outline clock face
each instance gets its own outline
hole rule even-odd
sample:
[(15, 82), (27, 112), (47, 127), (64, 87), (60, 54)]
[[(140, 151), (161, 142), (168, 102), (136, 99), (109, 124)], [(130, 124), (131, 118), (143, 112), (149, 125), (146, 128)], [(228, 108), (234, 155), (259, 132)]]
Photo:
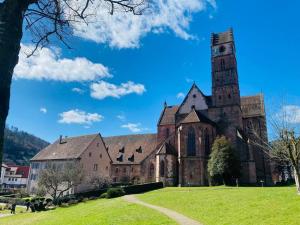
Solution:
[(232, 46), (229, 44), (225, 44), (220, 46), (215, 46), (213, 49), (213, 53), (212, 53), (214, 57), (227, 54), (231, 54), (232, 52)]

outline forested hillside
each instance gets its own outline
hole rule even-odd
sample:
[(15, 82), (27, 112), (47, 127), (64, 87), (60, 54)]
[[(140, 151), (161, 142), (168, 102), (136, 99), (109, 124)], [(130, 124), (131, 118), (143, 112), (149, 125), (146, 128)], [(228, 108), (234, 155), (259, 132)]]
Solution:
[(4, 157), (3, 162), (7, 164), (28, 165), (29, 165), (29, 160), (38, 152), (49, 144), (49, 143), (33, 135), (27, 133), (23, 131), (18, 130), (18, 128), (12, 127), (8, 127), (10, 128), (6, 128), (5, 132), (4, 153)]

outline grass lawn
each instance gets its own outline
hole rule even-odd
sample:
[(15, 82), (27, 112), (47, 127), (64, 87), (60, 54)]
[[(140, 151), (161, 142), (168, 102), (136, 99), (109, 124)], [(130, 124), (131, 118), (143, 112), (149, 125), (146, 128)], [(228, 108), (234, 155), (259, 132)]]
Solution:
[(143, 224), (148, 225), (173, 225), (177, 224), (167, 217), (151, 209), (145, 208), (144, 207), (128, 203), (119, 198), (110, 200), (104, 199), (95, 200), (64, 208), (57, 208), (59, 209), (43, 212), (18, 214), (0, 219), (0, 224), (7, 225), (139, 225)]
[(140, 199), (146, 202), (172, 209), (189, 217), (208, 225), (300, 225), (300, 196), (296, 195), (295, 187), (250, 188), (240, 188), (218, 187), (211, 188), (208, 187), (204, 188), (167, 188), (136, 196)]

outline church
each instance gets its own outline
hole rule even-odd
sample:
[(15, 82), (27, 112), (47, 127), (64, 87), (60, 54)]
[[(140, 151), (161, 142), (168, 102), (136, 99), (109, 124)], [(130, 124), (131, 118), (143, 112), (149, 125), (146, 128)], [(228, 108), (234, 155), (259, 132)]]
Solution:
[[(209, 185), (209, 179), (207, 169), (209, 157), (214, 140), (219, 136), (224, 135), (231, 141), (240, 158), (241, 164), (241, 174), (240, 183), (253, 185), (259, 183), (272, 184), (271, 169), (270, 161), (265, 153), (256, 145), (251, 145), (249, 140), (256, 142), (267, 141), (267, 129), (263, 95), (241, 96), (240, 91), (236, 55), (236, 50), (233, 32), (231, 29), (222, 33), (212, 33), (211, 38), (211, 57), (212, 95), (205, 95), (194, 82), (181, 104), (170, 106), (165, 103), (158, 121), (156, 134), (147, 134), (103, 137), (99, 134), (70, 138), (58, 141), (44, 149), (31, 160), (32, 167), (31, 174), (35, 176), (34, 168), (39, 168), (39, 163), (52, 160), (79, 159), (86, 164), (87, 174), (96, 173), (101, 176), (108, 176), (115, 182), (145, 183), (162, 181), (167, 186), (204, 186)], [(253, 128), (257, 131), (259, 138), (251, 132)]]
[[(255, 145), (249, 144), (249, 139), (260, 139), (255, 141), (267, 141), (267, 134), (266, 117), (264, 105), (264, 98), (262, 94), (251, 96), (241, 96), (240, 93), (234, 36), (232, 28), (227, 32), (211, 34), (211, 56), (212, 96), (205, 95), (194, 83), (181, 104), (172, 106), (165, 104), (158, 121), (156, 135), (145, 135), (113, 137), (104, 139), (108, 147), (108, 152), (114, 152), (111, 160), (115, 161), (112, 165), (112, 176), (119, 180), (121, 172), (134, 169), (125, 167), (134, 157), (144, 155), (141, 159), (137, 159), (139, 174), (135, 174), (132, 178), (137, 177), (144, 182), (155, 181), (163, 181), (166, 185), (195, 186), (201, 186), (208, 185), (208, 178), (207, 165), (213, 142), (217, 136), (225, 135), (230, 140), (240, 156), (242, 170), (240, 182), (246, 184), (256, 184), (263, 181), (268, 184), (272, 183), (270, 161), (265, 153)], [(260, 138), (251, 134), (252, 127), (258, 132)], [(136, 152), (131, 152), (129, 148), (136, 148)], [(136, 145), (136, 140), (142, 144)]]

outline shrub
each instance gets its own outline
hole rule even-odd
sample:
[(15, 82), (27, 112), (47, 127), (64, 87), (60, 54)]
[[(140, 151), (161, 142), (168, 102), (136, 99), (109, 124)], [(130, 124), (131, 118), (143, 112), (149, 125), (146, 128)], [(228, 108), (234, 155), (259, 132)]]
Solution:
[(121, 188), (110, 188), (109, 190), (108, 188), (107, 194), (107, 198), (114, 198), (119, 197), (125, 195), (125, 193), (123, 189)]
[(107, 198), (107, 193), (102, 193), (104, 194), (101, 194), (100, 198)]
[(136, 185), (127, 186), (123, 188), (126, 194), (136, 194), (143, 193), (149, 191), (160, 189), (164, 187), (162, 182), (155, 182), (157, 183), (152, 183)]

